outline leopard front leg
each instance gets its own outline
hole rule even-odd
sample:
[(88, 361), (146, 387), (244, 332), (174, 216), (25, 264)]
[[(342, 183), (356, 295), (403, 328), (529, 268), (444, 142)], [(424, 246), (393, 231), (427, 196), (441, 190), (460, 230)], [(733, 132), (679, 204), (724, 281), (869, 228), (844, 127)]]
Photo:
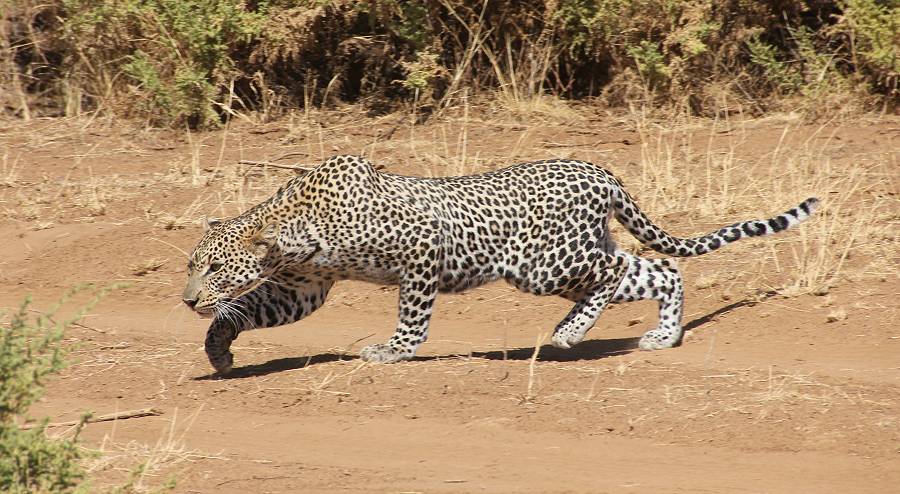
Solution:
[(395, 332), (387, 343), (366, 346), (360, 352), (360, 358), (366, 362), (392, 363), (413, 358), (418, 347), (427, 340), (427, 333), (438, 289), (439, 277), (440, 248), (434, 243), (417, 249), (411, 256), (400, 282), (399, 299), (399, 321)]
[(252, 329), (277, 326), (292, 323), (305, 317), (321, 306), (334, 282), (321, 280), (312, 281), (290, 273), (284, 273), (272, 277), (255, 290), (235, 300), (220, 302), (215, 318), (207, 331), (205, 343), (205, 350), (210, 363), (219, 374), (226, 374), (231, 370), (233, 363), (233, 355), (229, 347), (241, 332)]
[(233, 321), (217, 318), (215, 318), (207, 331), (205, 342), (205, 351), (210, 363), (217, 373), (224, 374), (230, 372), (233, 362), (233, 355), (230, 350), (230, 346), (241, 330)]

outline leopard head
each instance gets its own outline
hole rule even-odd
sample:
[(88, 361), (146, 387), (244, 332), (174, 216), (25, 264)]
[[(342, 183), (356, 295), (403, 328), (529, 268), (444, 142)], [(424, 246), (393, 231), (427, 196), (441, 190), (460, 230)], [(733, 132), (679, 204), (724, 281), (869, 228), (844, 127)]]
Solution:
[(236, 299), (253, 290), (266, 280), (274, 271), (274, 260), (278, 247), (277, 243), (279, 228), (277, 224), (260, 225), (238, 217), (230, 220), (207, 220), (205, 233), (189, 257), (188, 268), (188, 281), (182, 295), (183, 303), (202, 316), (211, 317), (215, 315), (221, 302)]

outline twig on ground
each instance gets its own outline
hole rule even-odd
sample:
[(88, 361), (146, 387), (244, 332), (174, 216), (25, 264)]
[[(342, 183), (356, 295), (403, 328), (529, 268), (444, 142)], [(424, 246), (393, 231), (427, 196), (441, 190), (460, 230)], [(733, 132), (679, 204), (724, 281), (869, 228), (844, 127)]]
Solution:
[[(238, 164), (250, 166), (268, 167), (293, 170), (298, 173), (304, 173), (313, 171), (317, 166), (294, 164), (291, 165), (274, 163), (271, 161), (239, 160)], [(376, 170), (380, 170), (384, 168), (384, 165), (378, 164), (373, 165)], [(286, 154), (275, 159), (280, 159), (291, 154)]]
[[(141, 409), (117, 412), (89, 418), (84, 423), (92, 423), (142, 417), (163, 415), (161, 410), (154, 408)], [(81, 420), (73, 420), (71, 421), (47, 423), (46, 427), (56, 427), (71, 426), (79, 424)], [(34, 428), (38, 424), (25, 424), (22, 429), (29, 429)]]
[(350, 351), (351, 348), (356, 344), (371, 337), (376, 335), (376, 333), (372, 333), (368, 335), (355, 340), (346, 346), (344, 350), (345, 353)]
[(269, 480), (298, 479), (303, 477), (291, 476), (272, 476), (268, 477), (258, 476), (254, 475), (254, 476), (247, 478), (241, 478), (229, 479), (218, 483), (216, 486), (222, 486), (231, 483), (237, 482), (241, 482), (256, 481), (254, 482)]
[(308, 156), (308, 153), (304, 152), (286, 152), (272, 159), (271, 161), (279, 161), (286, 158), (290, 157), (299, 156)]
[(297, 172), (307, 172), (311, 171), (316, 167), (296, 164), (294, 165), (286, 165), (273, 163), (269, 161), (267, 161), (239, 160), (238, 164), (253, 166), (268, 167), (293, 170)]
[[(99, 333), (107, 335), (108, 331), (95, 328), (76, 322), (70, 322), (67, 324), (78, 327)], [(29, 308), (28, 311), (34, 313), (38, 314), (47, 318), (47, 320), (54, 324), (58, 324), (55, 320), (45, 313), (41, 311)]]

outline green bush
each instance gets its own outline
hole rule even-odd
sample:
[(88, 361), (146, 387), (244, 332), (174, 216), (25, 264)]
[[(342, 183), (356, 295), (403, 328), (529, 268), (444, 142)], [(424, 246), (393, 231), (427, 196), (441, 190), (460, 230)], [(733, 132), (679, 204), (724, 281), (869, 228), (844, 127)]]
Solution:
[(879, 2), (875, 0), (843, 0), (838, 3), (842, 10), (842, 15), (838, 17), (838, 21), (830, 32), (844, 36), (846, 49), (849, 53), (851, 66), (863, 71), (874, 84), (880, 87), (883, 92), (897, 94), (900, 77), (900, 2)]
[(760, 68), (768, 81), (777, 89), (783, 93), (790, 93), (798, 91), (802, 85), (803, 79), (800, 73), (789, 62), (782, 60), (781, 54), (778, 48), (759, 39), (759, 37), (754, 37), (747, 41), (747, 45), (750, 55), (751, 62)]
[(136, 95), (137, 104), (128, 108), (128, 112), (148, 117), (154, 124), (179, 125), (186, 122), (193, 126), (207, 126), (215, 124), (219, 118), (215, 106), (223, 101), (230, 82), (240, 75), (235, 65), (233, 53), (250, 43), (262, 30), (265, 19), (265, 3), (259, 4), (257, 11), (248, 11), (244, 2), (224, 0), (62, 0), (60, 29), (67, 44), (69, 70), (83, 73), (83, 78), (91, 81), (94, 94), (115, 92), (120, 89), (114, 82), (121, 74), (125, 76), (130, 100)]
[(30, 316), (28, 309), (30, 301), (26, 300), (12, 316), (8, 326), (0, 328), (0, 492), (20, 493), (31, 492), (71, 492), (80, 484), (84, 474), (79, 462), (84, 455), (77, 445), (79, 426), (73, 438), (52, 440), (45, 435), (46, 420), (29, 430), (22, 429), (21, 425), (27, 417), (28, 408), (41, 396), (48, 377), (62, 369), (64, 365), (61, 343), (67, 322), (56, 323), (51, 321), (52, 311), (46, 316)]
[(671, 75), (671, 71), (665, 62), (665, 58), (659, 51), (657, 47), (654, 43), (645, 40), (636, 46), (630, 46), (627, 51), (629, 55), (634, 61), (640, 74), (646, 88), (651, 91), (659, 88), (665, 85), (668, 81)]

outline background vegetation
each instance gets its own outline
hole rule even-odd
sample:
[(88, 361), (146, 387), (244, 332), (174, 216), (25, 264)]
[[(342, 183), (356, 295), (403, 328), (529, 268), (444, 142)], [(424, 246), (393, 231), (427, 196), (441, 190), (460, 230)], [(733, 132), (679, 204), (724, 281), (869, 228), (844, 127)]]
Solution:
[(7, 493), (48, 492), (70, 492), (80, 484), (85, 474), (80, 462), (87, 454), (77, 446), (77, 439), (84, 422), (76, 426), (73, 434), (70, 438), (50, 439), (46, 433), (47, 419), (30, 428), (22, 427), (28, 418), (28, 410), (43, 394), (46, 380), (64, 367), (62, 343), (64, 330), (71, 321), (54, 322), (52, 318), (57, 309), (51, 309), (49, 315), (34, 316), (30, 312), (27, 299), (5, 325), (0, 326), (0, 491)]
[(814, 115), (823, 109), (893, 109), (898, 101), (900, 2), (869, 0), (724, 0), (486, 0), (258, 0), (0, 0), (0, 78), (2, 111), (28, 118), (35, 115), (71, 115), (95, 110), (145, 119), (153, 125), (214, 126), (235, 112), (255, 111), (274, 116), (282, 109), (347, 101), (364, 103), (374, 114), (413, 102), (427, 112), (444, 108), (465, 94), (497, 93), (518, 102), (548, 94), (566, 98), (603, 97), (608, 104), (638, 102), (682, 108), (696, 114), (711, 114), (737, 104), (758, 114), (789, 103)]

